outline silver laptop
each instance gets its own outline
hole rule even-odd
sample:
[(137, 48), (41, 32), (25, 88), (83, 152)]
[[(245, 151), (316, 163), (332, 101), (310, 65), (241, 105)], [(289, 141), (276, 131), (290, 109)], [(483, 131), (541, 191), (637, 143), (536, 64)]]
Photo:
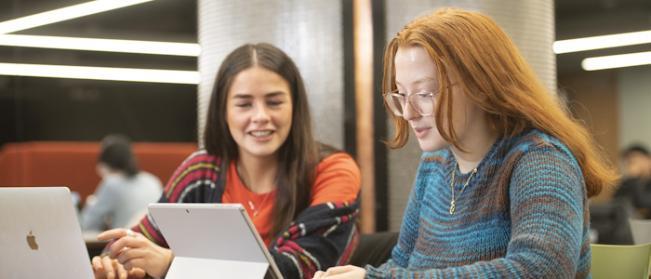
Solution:
[(167, 279), (190, 278), (265, 278), (265, 275), (272, 278), (283, 278), (280, 272), (245, 210), (241, 204), (174, 204), (158, 203), (149, 205), (149, 212), (174, 253), (175, 257), (166, 276)]
[(69, 189), (65, 187), (32, 187), (14, 188), (0, 187), (0, 278), (7, 279), (38, 278), (94, 278), (87, 250), (84, 243)]

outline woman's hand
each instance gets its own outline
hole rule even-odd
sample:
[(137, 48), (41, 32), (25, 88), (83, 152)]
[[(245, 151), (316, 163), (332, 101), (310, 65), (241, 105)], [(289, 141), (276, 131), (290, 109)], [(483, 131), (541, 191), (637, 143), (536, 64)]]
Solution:
[(92, 260), (92, 264), (94, 275), (96, 279), (116, 279), (114, 278), (124, 279), (128, 278), (131, 279), (137, 279), (144, 278), (146, 274), (145, 271), (139, 268), (134, 268), (128, 271), (116, 260), (112, 259), (107, 256), (95, 256)]
[(344, 266), (340, 266), (329, 268), (326, 272), (319, 271), (314, 275), (313, 279), (363, 279), (366, 274), (366, 270), (363, 268), (351, 265)]
[[(173, 258), (171, 250), (163, 248), (157, 245), (138, 233), (133, 233), (132, 231), (123, 229), (114, 229), (101, 233), (98, 237), (99, 240), (115, 240), (108, 248), (110, 258), (118, 261), (110, 264), (105, 259), (99, 259), (103, 264), (105, 274), (109, 275), (108, 271), (112, 271), (116, 275), (120, 276), (121, 269), (129, 272), (128, 276), (131, 276), (131, 271), (141, 269), (147, 274), (153, 277), (161, 277), (165, 275)], [(136, 271), (134, 276), (139, 274)]]

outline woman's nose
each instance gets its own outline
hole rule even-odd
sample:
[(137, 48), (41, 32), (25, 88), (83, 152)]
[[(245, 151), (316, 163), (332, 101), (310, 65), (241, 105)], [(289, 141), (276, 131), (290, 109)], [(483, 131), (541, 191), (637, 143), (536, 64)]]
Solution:
[(406, 100), (403, 106), (402, 105), (403, 115), (403, 119), (407, 120), (407, 121), (415, 119), (422, 117), (421, 116), (418, 112), (414, 110), (411, 104), (407, 101)]
[(267, 109), (264, 105), (256, 105), (255, 107), (255, 111), (253, 117), (253, 122), (265, 122), (269, 120), (269, 115)]

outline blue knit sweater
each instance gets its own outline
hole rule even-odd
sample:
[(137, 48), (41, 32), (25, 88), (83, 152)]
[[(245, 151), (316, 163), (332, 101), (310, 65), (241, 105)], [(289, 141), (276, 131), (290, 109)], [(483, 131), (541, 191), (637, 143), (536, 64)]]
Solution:
[[(557, 139), (537, 130), (530, 130), (516, 137), (498, 139), (478, 166), (478, 170), (462, 194), (458, 194), (471, 173), (461, 174), (456, 166), (456, 160), (449, 149), (423, 154), (413, 189), (405, 212), (398, 242), (393, 250), (391, 260), (379, 267), (366, 266), (368, 278), (590, 278), (589, 214), (584, 180), (578, 163), (567, 147)], [(454, 215), (449, 214), (451, 195), (450, 183), (455, 170), (456, 211)]]

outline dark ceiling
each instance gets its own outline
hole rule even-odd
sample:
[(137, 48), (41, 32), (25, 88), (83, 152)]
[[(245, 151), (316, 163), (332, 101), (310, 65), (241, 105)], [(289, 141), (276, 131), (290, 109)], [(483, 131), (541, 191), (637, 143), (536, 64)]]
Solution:
[[(560, 0), (555, 2), (556, 14), (556, 38), (559, 40), (627, 32), (651, 30), (651, 0)], [(579, 65), (583, 59), (588, 57), (619, 54), (651, 50), (651, 44), (641, 45), (563, 54), (557, 55), (558, 75), (570, 74), (582, 70)]]
[[(196, 141), (196, 85), (190, 85), (45, 78), (0, 76), (0, 143), (15, 141), (48, 140), (98, 140), (108, 133), (123, 133), (138, 141)], [(158, 0), (141, 4), (18, 32), (20, 34), (156, 41), (197, 43), (197, 5), (195, 0)], [(0, 46), (0, 62), (159, 69), (197, 70), (197, 58), (193, 57), (117, 53)], [(1, 0), (0, 5), (0, 21), (16, 18), (85, 2), (78, 0)]]
[(649, 0), (563, 0), (561, 1), (555, 1), (555, 5), (557, 14), (570, 16), (588, 13), (593, 13), (608, 12), (619, 9), (638, 9), (643, 6), (649, 4)]
[[(197, 43), (197, 31), (196, 0), (157, 0), (128, 7), (35, 28), (19, 32), (17, 34), (43, 35), (96, 38)], [(152, 55), (59, 50), (28, 48), (0, 47), (0, 61), (7, 62), (56, 64), (66, 64), (102, 66), (196, 70), (196, 58)], [(8, 20), (14, 18), (85, 2), (76, 0), (2, 0), (0, 4), (0, 21)]]
[[(0, 76), (0, 146), (3, 142), (42, 139), (77, 139), (96, 140), (108, 132), (122, 132), (142, 140), (164, 140), (183, 141), (194, 140), (196, 135), (196, 86), (147, 83), (139, 83)], [(25, 34), (120, 39), (197, 43), (197, 0), (157, 0), (146, 3), (23, 31), (17, 33)], [(556, 24), (556, 35), (558, 39), (564, 39), (651, 29), (651, 0), (560, 0), (555, 2)], [(0, 62), (168, 69), (197, 70), (197, 58), (153, 55), (10, 47), (0, 46)], [(80, 3), (88, 0), (0, 0), (0, 21), (6, 20)], [(649, 50), (651, 44), (557, 55), (558, 72), (560, 76), (581, 71), (579, 62), (586, 57)], [(55, 116), (72, 113), (75, 117)], [(90, 129), (83, 121), (94, 123)], [(58, 109), (52, 108), (55, 103)]]
[[(125, 39), (179, 42), (197, 42), (197, 4), (195, 0), (158, 0), (142, 4), (19, 32), (23, 34), (30, 34)], [(555, 0), (556, 18), (556, 39), (564, 39), (651, 29), (651, 0)], [(180, 57), (105, 53), (4, 47), (0, 47), (0, 61), (11, 62), (68, 64), (146, 67), (181, 69), (196, 69), (196, 59)], [(0, 4), (0, 21), (75, 4), (86, 2), (86, 0), (2, 0)], [(558, 55), (559, 74), (569, 73), (580, 70), (579, 65), (583, 58), (590, 56), (630, 52), (650, 49), (648, 45)]]
[[(196, 12), (197, 6), (195, 0), (157, 0), (123, 8), (36, 28), (18, 33), (26, 34), (55, 35), (63, 36), (92, 37), (99, 36), (118, 39), (159, 40), (163, 41), (196, 42)], [(0, 4), (0, 21), (8, 20), (14, 18), (86, 2), (89, 1), (67, 0), (2, 0)]]

